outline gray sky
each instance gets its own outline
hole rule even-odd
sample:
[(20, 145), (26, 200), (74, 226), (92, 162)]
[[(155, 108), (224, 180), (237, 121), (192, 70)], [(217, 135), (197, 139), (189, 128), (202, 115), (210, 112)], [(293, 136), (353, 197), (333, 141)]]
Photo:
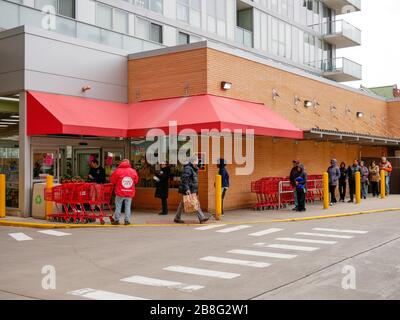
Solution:
[(342, 18), (362, 30), (362, 46), (353, 48), (338, 50), (337, 56), (348, 58), (363, 65), (363, 80), (356, 82), (349, 82), (346, 84), (357, 88), (362, 84), (363, 86), (372, 87), (397, 84), (400, 86), (400, 0), (361, 0), (362, 6), (362, 11), (344, 15), (338, 19)]

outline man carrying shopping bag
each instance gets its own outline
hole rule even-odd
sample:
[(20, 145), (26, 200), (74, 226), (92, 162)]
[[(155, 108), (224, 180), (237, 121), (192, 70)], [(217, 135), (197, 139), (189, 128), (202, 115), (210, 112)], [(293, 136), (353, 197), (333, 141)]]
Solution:
[(178, 207), (174, 222), (181, 224), (185, 223), (182, 219), (182, 214), (185, 210), (185, 213), (196, 212), (200, 223), (204, 223), (208, 221), (211, 217), (206, 217), (202, 211), (197, 195), (198, 193), (198, 160), (197, 156), (192, 156), (189, 161), (185, 166), (181, 178), (181, 183), (179, 187), (179, 193), (182, 194), (182, 199)]

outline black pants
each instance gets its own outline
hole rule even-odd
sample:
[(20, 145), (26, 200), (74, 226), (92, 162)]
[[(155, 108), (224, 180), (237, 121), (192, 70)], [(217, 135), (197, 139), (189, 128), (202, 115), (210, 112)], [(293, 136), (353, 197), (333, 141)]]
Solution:
[(339, 185), (340, 200), (344, 201), (346, 196), (347, 187), (346, 182), (340, 182)]
[(224, 200), (226, 193), (227, 189), (225, 188), (223, 188), (222, 195), (222, 214), (224, 214)]
[(337, 203), (336, 194), (336, 185), (330, 185), (329, 188), (331, 203)]
[(379, 182), (371, 182), (372, 193), (374, 197), (377, 196), (379, 196)]
[(349, 180), (350, 196), (350, 200), (353, 201), (354, 201), (354, 197), (356, 189), (356, 184), (355, 180)]
[(306, 196), (305, 189), (297, 189), (297, 193), (298, 209), (297, 211), (305, 211), (305, 204)]
[(166, 200), (169, 200), (165, 197), (163, 197), (161, 198), (162, 206), (162, 214), (163, 214), (167, 215), (168, 213), (168, 201)]

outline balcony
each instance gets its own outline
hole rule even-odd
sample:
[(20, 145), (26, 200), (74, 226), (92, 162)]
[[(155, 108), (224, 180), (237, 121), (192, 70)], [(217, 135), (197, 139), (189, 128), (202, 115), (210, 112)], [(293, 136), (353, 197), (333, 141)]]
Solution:
[(324, 4), (330, 8), (335, 10), (337, 15), (341, 14), (345, 14), (350, 12), (359, 11), (361, 10), (361, 0), (321, 0)]
[(243, 28), (237, 27), (236, 26), (235, 33), (235, 41), (238, 43), (248, 47), (253, 47), (253, 32), (250, 31)]
[(325, 40), (329, 43), (336, 46), (337, 49), (352, 47), (361, 45), (361, 30), (360, 30), (349, 23), (343, 20), (338, 20), (336, 21), (328, 22), (321, 24), (311, 26), (313, 30), (323, 35)]
[[(50, 31), (63, 35), (112, 47), (126, 50), (132, 53), (157, 49), (166, 47), (158, 43), (138, 38), (132, 36), (109, 30), (93, 25), (77, 21), (73, 19), (57, 15), (55, 15), (55, 29)], [(43, 29), (42, 23), (44, 15), (40, 10), (7, 1), (0, 0), (0, 30), (5, 29), (9, 29), (23, 25), (33, 26)]]
[(362, 67), (361, 65), (350, 60), (345, 58), (336, 58), (334, 59), (329, 59), (311, 63), (309, 65), (314, 68), (322, 70), (323, 76), (334, 81), (339, 82), (357, 81), (362, 79)]

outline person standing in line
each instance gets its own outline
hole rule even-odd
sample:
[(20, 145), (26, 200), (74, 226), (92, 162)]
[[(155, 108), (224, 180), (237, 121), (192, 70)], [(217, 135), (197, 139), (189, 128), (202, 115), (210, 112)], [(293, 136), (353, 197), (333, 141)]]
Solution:
[(218, 162), (219, 173), (217, 174), (221, 175), (222, 179), (222, 215), (224, 215), (224, 199), (227, 191), (228, 191), (230, 184), (229, 178), (230, 180), (229, 174), (226, 168), (226, 163), (225, 159), (220, 159)]
[(359, 172), (360, 172), (360, 167), (358, 161), (359, 160), (354, 160), (353, 165), (348, 167), (347, 173), (349, 186), (350, 192), (350, 201), (349, 199), (348, 203), (353, 203), (354, 201), (354, 197), (356, 189), (356, 173)]
[[(174, 220), (175, 223), (181, 224), (186, 223), (182, 220), (182, 216), (184, 209), (183, 196), (186, 195), (194, 194), (198, 195), (198, 167), (197, 169), (198, 162), (198, 158), (194, 155), (189, 159), (188, 163), (184, 165), (183, 172), (181, 176), (181, 183), (179, 187), (179, 193), (182, 194), (182, 198), (177, 210)], [(197, 212), (198, 220), (199, 218), (200, 223), (204, 223), (208, 221), (211, 216), (206, 217), (203, 212), (201, 208), (200, 203)]]
[(369, 171), (367, 166), (366, 166), (364, 161), (361, 161), (360, 164), (361, 182), (361, 196), (363, 199), (367, 199), (369, 183)]
[(391, 174), (393, 170), (392, 164), (388, 161), (386, 157), (382, 157), (380, 165), (380, 170), (384, 170), (385, 172), (385, 178), (386, 192), (386, 196), (390, 195), (390, 180)]
[(337, 164), (337, 160), (336, 159), (332, 159), (331, 161), (331, 165), (327, 170), (329, 177), (329, 182), (330, 202), (331, 207), (332, 205), (337, 203), (336, 194), (336, 189), (341, 175), (340, 170)]
[(135, 185), (139, 182), (139, 177), (135, 169), (131, 167), (129, 160), (123, 160), (116, 170), (112, 174), (110, 179), (112, 184), (115, 185), (115, 195), (116, 193), (115, 204), (116, 208), (115, 211), (113, 225), (119, 225), (122, 205), (124, 202), (125, 208), (125, 225), (130, 225), (131, 209), (131, 204), (136, 192)]
[(161, 215), (168, 215), (168, 206), (169, 186), (170, 172), (170, 168), (167, 162), (162, 162), (160, 165), (160, 171), (156, 174), (154, 178), (156, 182), (156, 186), (155, 197), (161, 199), (162, 207), (162, 211), (158, 214)]
[(379, 167), (376, 163), (376, 161), (373, 161), (369, 169), (370, 173), (370, 178), (372, 190), (373, 197), (379, 197), (379, 183), (381, 179), (380, 178), (380, 172)]
[(298, 205), (297, 210), (299, 212), (303, 212), (307, 211), (305, 206), (307, 189), (306, 190), (307, 180), (307, 175), (305, 171), (304, 166), (300, 164), (297, 168), (296, 178), (295, 178), (297, 193), (296, 192), (297, 197), (297, 201)]
[(342, 162), (340, 166), (340, 173), (339, 184), (340, 202), (345, 202), (346, 193), (347, 189), (347, 170), (345, 162)]
[(293, 211), (298, 211), (297, 190), (297, 185), (295, 180), (296, 180), (298, 170), (297, 170), (300, 165), (300, 161), (298, 160), (293, 160), (293, 166), (290, 173), (290, 182), (293, 189), (295, 206), (293, 209)]

